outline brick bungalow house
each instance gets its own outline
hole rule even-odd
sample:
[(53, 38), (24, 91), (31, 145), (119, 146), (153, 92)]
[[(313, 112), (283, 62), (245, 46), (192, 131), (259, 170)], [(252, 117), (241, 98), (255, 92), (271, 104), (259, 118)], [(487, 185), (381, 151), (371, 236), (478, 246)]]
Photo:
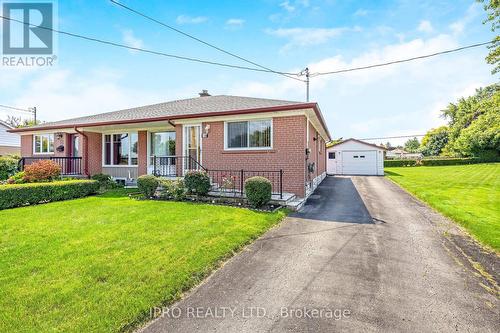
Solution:
[(272, 180), (274, 193), (288, 192), (303, 198), (309, 194), (326, 175), (325, 142), (332, 140), (317, 103), (309, 103), (223, 95), (211, 96), (204, 90), (198, 98), (185, 99), (48, 123), (31, 127), (9, 130), (21, 135), (22, 165), (41, 159), (52, 159), (61, 165), (63, 174), (88, 176), (99, 173), (106, 173), (119, 180), (135, 181), (139, 175), (150, 174), (169, 177), (181, 176), (187, 170), (206, 169), (214, 183), (221, 183), (221, 177), (232, 176), (234, 189), (239, 190), (245, 178), (255, 175), (262, 175)]

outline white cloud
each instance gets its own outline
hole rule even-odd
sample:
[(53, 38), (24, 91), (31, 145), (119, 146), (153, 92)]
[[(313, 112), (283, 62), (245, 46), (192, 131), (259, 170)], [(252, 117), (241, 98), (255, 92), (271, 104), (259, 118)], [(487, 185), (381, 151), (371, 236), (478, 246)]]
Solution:
[(209, 20), (208, 19), (207, 17), (201, 16), (192, 17), (187, 15), (179, 15), (176, 19), (177, 24), (199, 24), (204, 23)]
[[(132, 30), (128, 29), (123, 31), (122, 32), (122, 38), (124, 43), (128, 46), (136, 48), (143, 48), (144, 44), (144, 42), (140, 39), (135, 37)], [(138, 52), (136, 51), (132, 51), (131, 49), (131, 52)]]
[(468, 24), (476, 19), (479, 14), (481, 10), (481, 5), (475, 2), (469, 6), (467, 10), (462, 18), (450, 24), (449, 27), (453, 34), (461, 34), (465, 29)]
[(360, 28), (348, 28), (343, 27), (339, 28), (290, 28), (268, 29), (264, 30), (267, 34), (282, 38), (286, 38), (291, 41), (284, 47), (287, 48), (294, 46), (302, 46), (315, 45), (322, 44), (327, 42), (331, 39), (340, 35), (347, 31), (359, 31)]
[(235, 18), (231, 18), (226, 21), (226, 26), (234, 28), (237, 28), (242, 27), (245, 22), (245, 20), (243, 19)]
[(37, 106), (39, 119), (46, 121), (52, 121), (127, 108), (134, 106), (144, 105), (163, 100), (164, 95), (150, 91), (143, 91), (130, 88), (123, 88), (120, 82), (121, 75), (106, 69), (100, 68), (88, 73), (84, 78), (66, 69), (54, 69), (34, 77), (18, 97), (13, 99), (10, 104), (17, 105)]
[[(483, 60), (486, 50), (478, 49), (473, 51), (438, 57), (396, 65), (329, 76), (317, 76), (311, 78), (311, 100), (319, 102), (333, 136), (356, 137), (361, 138), (425, 133), (428, 129), (444, 124), (445, 120), (440, 117), (440, 111), (459, 97), (470, 95), (475, 88), (495, 82)], [(348, 60), (339, 54), (307, 65), (313, 73), (363, 66), (427, 54), (458, 46), (460, 42), (452, 35), (441, 35), (430, 38), (410, 40), (375, 48)], [(254, 96), (295, 100), (303, 100), (305, 96), (305, 84), (285, 78), (274, 82), (239, 82), (232, 87), (230, 93)], [(295, 68), (287, 71), (297, 72), (301, 69)]]
[(433, 32), (434, 29), (430, 21), (426, 20), (422, 20), (419, 24), (417, 30), (421, 32), (429, 33)]
[(286, 10), (287, 12), (291, 12), (295, 11), (295, 7), (288, 1), (281, 2), (279, 6)]

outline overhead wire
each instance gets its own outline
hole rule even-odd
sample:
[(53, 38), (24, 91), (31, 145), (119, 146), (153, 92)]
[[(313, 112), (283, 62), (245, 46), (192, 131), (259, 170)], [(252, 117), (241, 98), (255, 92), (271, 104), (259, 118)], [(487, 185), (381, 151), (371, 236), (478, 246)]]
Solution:
[(477, 43), (456, 48), (419, 56), (403, 59), (386, 62), (385, 63), (373, 64), (364, 66), (349, 68), (331, 71), (323, 72), (317, 72), (310, 74), (310, 77), (343, 73), (374, 68), (386, 66), (401, 63), (428, 58), (440, 55), (445, 54), (461, 51), (463, 50), (477, 47), (487, 45), (493, 42), (492, 40), (487, 42)]
[(305, 81), (297, 77), (294, 77), (290, 75), (298, 76), (300, 73), (288, 73), (277, 71), (267, 67), (231, 52), (224, 49), (193, 35), (183, 31), (159, 20), (154, 18), (139, 11), (114, 0), (110, 0), (110, 2), (120, 7), (144, 18), (160, 25), (180, 34), (221, 52), (253, 65), (270, 72), (282, 75), (289, 78), (300, 81), (305, 82)]
[(23, 21), (0, 15), (0, 18), (20, 23), (25, 25), (55, 32), (56, 33), (81, 39), (122, 48), (147, 53), (182, 60), (230, 68), (244, 70), (276, 74), (299, 75), (295, 73), (282, 72), (244, 66), (230, 64), (212, 61), (199, 58), (190, 57), (173, 54), (136, 47), (131, 46), (88, 36), (47, 27), (43, 26), (36, 26)]

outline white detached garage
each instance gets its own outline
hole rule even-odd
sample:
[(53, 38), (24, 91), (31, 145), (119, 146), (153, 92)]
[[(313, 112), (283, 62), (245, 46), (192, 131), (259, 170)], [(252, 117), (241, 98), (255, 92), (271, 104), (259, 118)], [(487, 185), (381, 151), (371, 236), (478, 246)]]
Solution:
[(372, 144), (351, 138), (328, 147), (327, 150), (327, 174), (352, 175), (384, 175), (384, 154), (385, 148)]

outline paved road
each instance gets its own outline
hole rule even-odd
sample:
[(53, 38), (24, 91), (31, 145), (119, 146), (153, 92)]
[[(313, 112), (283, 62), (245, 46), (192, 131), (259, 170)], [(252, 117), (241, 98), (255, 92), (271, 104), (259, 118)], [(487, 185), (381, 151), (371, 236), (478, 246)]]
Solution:
[(282, 225), (270, 231), (230, 261), (191, 294), (173, 306), (175, 310), (147, 326), (144, 332), (320, 332), (345, 331), (500, 332), (499, 301), (492, 290), (488, 291), (481, 276), (474, 274), (443, 235), (442, 230), (455, 234), (459, 232), (443, 218), (415, 200), (387, 179), (380, 177), (329, 177), (321, 185), (301, 212), (288, 217)]

